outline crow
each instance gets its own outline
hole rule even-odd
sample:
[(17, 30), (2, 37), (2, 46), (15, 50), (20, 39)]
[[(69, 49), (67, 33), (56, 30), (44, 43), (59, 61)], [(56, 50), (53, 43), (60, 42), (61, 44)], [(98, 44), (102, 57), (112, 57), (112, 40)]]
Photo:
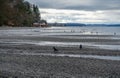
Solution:
[(82, 49), (82, 45), (80, 44), (79, 48)]
[(55, 47), (53, 47), (54, 52), (57, 52), (59, 50)]

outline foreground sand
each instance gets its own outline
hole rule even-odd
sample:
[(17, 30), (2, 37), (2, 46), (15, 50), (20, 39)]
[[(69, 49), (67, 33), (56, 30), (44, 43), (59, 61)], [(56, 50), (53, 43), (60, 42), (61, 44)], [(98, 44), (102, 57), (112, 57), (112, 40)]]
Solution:
[(11, 78), (9, 77), (16, 78), (14, 77), (19, 78), (119, 78), (120, 76), (120, 62), (118, 61), (103, 60), (91, 59), (76, 58), (64, 57), (59, 57), (41, 56), (36, 56), (28, 55), (30, 56), (24, 55), (20, 55), (6, 54), (2, 54), (1, 52), (0, 57), (0, 77), (2, 78), (4, 77)]

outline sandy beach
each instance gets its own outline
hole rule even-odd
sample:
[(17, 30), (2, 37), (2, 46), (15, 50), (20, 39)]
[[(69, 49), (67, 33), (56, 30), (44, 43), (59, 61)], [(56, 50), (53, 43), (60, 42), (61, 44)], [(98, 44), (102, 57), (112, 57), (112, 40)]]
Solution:
[[(120, 37), (119, 35), (107, 34), (96, 34), (97, 31), (92, 31), (94, 32), (89, 31), (90, 35), (87, 30), (84, 30), (83, 32), (83, 28), (80, 28), (79, 31), (75, 29), (74, 28), (74, 32), (70, 32), (71, 30), (72, 29), (67, 30), (58, 28), (45, 28), (41, 29), (35, 28), (29, 28), (25, 27), (27, 28), (1, 28), (0, 31), (0, 78), (6, 77), (9, 78), (120, 78), (120, 48), (119, 50), (120, 42)], [(53, 46), (54, 46), (60, 51), (54, 52), (53, 50)], [(83, 47), (81, 50), (79, 47), (81, 43)], [(87, 32), (88, 34), (85, 33)]]

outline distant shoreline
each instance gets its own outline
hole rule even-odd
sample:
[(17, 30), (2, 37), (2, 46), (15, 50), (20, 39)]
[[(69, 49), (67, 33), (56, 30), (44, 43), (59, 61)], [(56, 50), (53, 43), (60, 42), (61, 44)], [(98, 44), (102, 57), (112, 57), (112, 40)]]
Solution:
[(103, 26), (107, 27), (105, 26), (110, 27), (115, 27), (113, 26), (118, 27), (120, 27), (120, 24), (90, 24), (78, 23), (48, 23), (49, 26), (66, 26), (64, 27), (69, 26), (79, 26), (77, 27), (81, 26), (80, 27), (84, 26), (82, 27), (86, 26), (90, 27), (88, 26), (92, 27), (96, 26), (100, 26), (105, 27)]

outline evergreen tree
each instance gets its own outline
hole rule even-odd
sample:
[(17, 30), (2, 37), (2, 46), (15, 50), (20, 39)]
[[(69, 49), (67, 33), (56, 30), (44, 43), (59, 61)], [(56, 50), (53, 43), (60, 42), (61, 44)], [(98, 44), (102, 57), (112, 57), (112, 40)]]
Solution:
[(33, 15), (34, 13), (35, 22), (39, 22), (40, 20), (40, 13), (38, 7), (35, 5), (33, 5), (33, 13), (34, 11)]
[(38, 22), (40, 21), (40, 13), (38, 7), (35, 5), (32, 6), (29, 2), (22, 0), (0, 0), (0, 25), (6, 25), (21, 26), (30, 26), (33, 24), (31, 23)]

